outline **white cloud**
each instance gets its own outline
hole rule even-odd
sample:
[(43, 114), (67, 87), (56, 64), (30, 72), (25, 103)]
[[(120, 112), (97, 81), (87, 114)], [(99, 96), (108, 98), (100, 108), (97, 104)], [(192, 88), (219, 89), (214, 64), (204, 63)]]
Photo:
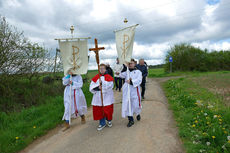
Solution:
[[(163, 0), (159, 1), (147, 0), (74, 0), (61, 0), (57, 1), (53, 0), (10, 0), (6, 1), (0, 0), (0, 9), (1, 15), (6, 16), (7, 21), (21, 30), (25, 32), (25, 36), (29, 37), (33, 41), (37, 42), (55, 50), (58, 44), (53, 38), (68, 37), (70, 36), (69, 26), (75, 25), (75, 35), (81, 37), (91, 36), (93, 38), (89, 42), (89, 47), (93, 47), (93, 43), (94, 38), (98, 38), (99, 46), (103, 46), (107, 49), (101, 52), (101, 62), (109, 62), (112, 66), (117, 56), (113, 30), (124, 27), (123, 21), (125, 17), (129, 20), (128, 25), (136, 23), (141, 24), (137, 28), (136, 32), (133, 58), (145, 58), (149, 64), (159, 64), (164, 62), (164, 58), (166, 53), (173, 44), (181, 42), (187, 42), (199, 47), (214, 50), (230, 49), (229, 41), (226, 40), (230, 38), (229, 0), (222, 0), (214, 4), (210, 5), (205, 1), (197, 0)], [(93, 53), (90, 53), (90, 69), (96, 68), (96, 61)]]

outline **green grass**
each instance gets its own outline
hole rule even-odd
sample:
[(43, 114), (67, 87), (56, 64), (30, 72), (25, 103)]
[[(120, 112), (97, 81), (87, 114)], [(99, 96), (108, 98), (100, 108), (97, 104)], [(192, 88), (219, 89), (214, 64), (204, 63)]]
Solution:
[[(28, 84), (28, 79), (19, 79), (12, 90), (14, 95), (20, 97), (19, 95), (24, 95), (21, 100), (26, 99), (28, 107), (21, 106), (17, 100), (21, 99), (8, 99), (8, 100), (1, 98), (1, 102), (9, 102), (16, 107), (10, 111), (0, 112), (0, 153), (12, 153), (17, 152), (23, 149), (34, 140), (43, 135), (47, 133), (50, 129), (54, 128), (59, 124), (63, 123), (62, 118), (64, 111), (63, 96), (64, 90), (61, 80), (54, 81), (52, 84), (43, 84), (40, 77), (38, 82), (38, 79), (36, 84), (35, 82), (36, 87), (32, 88)], [(88, 75), (89, 81), (85, 82), (82, 88), (86, 98), (87, 106), (90, 106), (92, 98), (92, 94), (89, 92), (89, 88), (90, 80), (96, 73), (96, 71), (90, 71)], [(32, 101), (28, 100), (35, 96)], [(63, 76), (60, 72), (58, 75)], [(83, 78), (87, 77), (84, 74)], [(39, 102), (35, 101), (39, 99)]]
[(225, 74), (226, 73), (230, 73), (230, 71), (222, 71), (206, 72), (191, 71), (185, 72), (181, 71), (171, 72), (173, 73), (165, 72), (163, 68), (157, 68), (155, 69), (149, 69), (148, 72), (149, 72), (148, 77), (152, 78), (159, 77), (166, 77), (181, 76), (201, 76), (207, 74), (217, 74), (221, 73)]
[(44, 134), (50, 129), (55, 127), (58, 124), (62, 122), (62, 117), (64, 108), (63, 103), (63, 99), (60, 95), (56, 97), (51, 97), (46, 100), (46, 103), (36, 107), (35, 106), (25, 109), (24, 109), (20, 112), (13, 112), (9, 114), (4, 113), (0, 113), (0, 134), (1, 132), (0, 139), (0, 152), (3, 153), (10, 153), (18, 151), (24, 148), (25, 147), (35, 139)]
[[(221, 98), (215, 94), (211, 92), (206, 88), (202, 87), (198, 84), (193, 81), (193, 77), (186, 78), (182, 78), (174, 80), (170, 80), (162, 84), (171, 108), (173, 111), (175, 119), (179, 128), (179, 135), (181, 138), (188, 153), (194, 153), (203, 152), (214, 153), (218, 152), (225, 153), (230, 152), (230, 142), (227, 138), (230, 134), (230, 108), (225, 106)], [(209, 73), (207, 74), (218, 75), (222, 74), (222, 72)]]

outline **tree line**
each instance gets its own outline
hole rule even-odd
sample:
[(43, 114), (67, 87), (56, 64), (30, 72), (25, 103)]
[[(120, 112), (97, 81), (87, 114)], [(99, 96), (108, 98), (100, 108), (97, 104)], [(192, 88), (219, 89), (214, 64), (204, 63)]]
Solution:
[(230, 70), (230, 51), (228, 50), (214, 51), (209, 51), (206, 49), (203, 50), (198, 47), (195, 47), (190, 44), (184, 43), (180, 43), (182, 44), (177, 44), (172, 47), (171, 48), (167, 53), (165, 60), (165, 63), (164, 68), (167, 73), (170, 69), (170, 64), (169, 59), (170, 55), (173, 59), (172, 68), (173, 71), (202, 71), (200, 72), (211, 71)]
[[(12, 110), (19, 110), (22, 108), (27, 107), (41, 103), (44, 101), (44, 97), (58, 94), (63, 92), (60, 83), (56, 85), (47, 85), (42, 83), (41, 79), (50, 74), (44, 72), (54, 72), (54, 56), (50, 54), (50, 50), (39, 44), (35, 42), (31, 42), (28, 38), (25, 37), (22, 31), (20, 31), (15, 27), (9, 24), (4, 17), (0, 16), (0, 98), (0, 111), (8, 112)], [(57, 65), (56, 71), (62, 70), (61, 64), (59, 62)]]

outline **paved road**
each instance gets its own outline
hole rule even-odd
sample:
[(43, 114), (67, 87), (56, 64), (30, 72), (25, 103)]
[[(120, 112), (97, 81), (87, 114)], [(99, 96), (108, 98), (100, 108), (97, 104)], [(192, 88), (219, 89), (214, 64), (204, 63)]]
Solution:
[(83, 125), (80, 124), (80, 119), (75, 119), (71, 128), (65, 132), (62, 132), (61, 127), (57, 127), (56, 129), (52, 130), (45, 136), (37, 140), (20, 153), (180, 153), (184, 152), (182, 145), (178, 137), (177, 130), (175, 126), (175, 123), (172, 117), (172, 112), (168, 108), (167, 101), (159, 84), (160, 80), (148, 79), (146, 98), (143, 102), (143, 108), (141, 116), (142, 118), (140, 122), (135, 120), (135, 124), (130, 128), (126, 128), (127, 119), (121, 118), (121, 98), (122, 94), (118, 92), (115, 92), (116, 103), (114, 106), (114, 114), (113, 127), (109, 128), (107, 127), (101, 131), (97, 131), (98, 122), (92, 120), (92, 111), (90, 108), (87, 117), (87, 123)]

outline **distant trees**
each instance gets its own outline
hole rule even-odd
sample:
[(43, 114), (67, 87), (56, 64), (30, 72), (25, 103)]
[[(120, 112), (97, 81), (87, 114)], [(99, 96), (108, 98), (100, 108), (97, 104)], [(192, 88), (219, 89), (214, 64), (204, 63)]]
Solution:
[(174, 45), (167, 54), (165, 59), (165, 63), (166, 63), (164, 67), (165, 71), (169, 71), (170, 67), (169, 58), (171, 55), (173, 58), (173, 62), (172, 66), (173, 71), (211, 71), (226, 70), (230, 70), (230, 51), (216, 51), (208, 52), (208, 50), (207, 49), (203, 50), (201, 49), (185, 43), (181, 43), (181, 44)]
[[(54, 65), (54, 56), (50, 56), (48, 49), (36, 43), (31, 42), (26, 38), (24, 37), (23, 32), (18, 31), (15, 27), (11, 26), (4, 18), (0, 16), (0, 98), (0, 111), (8, 112), (13, 111), (19, 111), (23, 108), (43, 103), (47, 97), (54, 95), (60, 95), (63, 91), (62, 87), (62, 83), (59, 81), (54, 84), (50, 85), (45, 84), (41, 81), (45, 76), (41, 76), (41, 72), (52, 72)], [(58, 62), (56, 70), (57, 72), (61, 68), (59, 62)], [(60, 60), (58, 57), (58, 61)]]
[(5, 19), (4, 17), (0, 17), (0, 72), (1, 76), (7, 76), (13, 74), (27, 74), (30, 80), (36, 73), (44, 71), (47, 67), (49, 63), (50, 56), (48, 50), (41, 46), (36, 43), (33, 43), (24, 37), (23, 32), (19, 32), (15, 27), (9, 25), (9, 24)]

